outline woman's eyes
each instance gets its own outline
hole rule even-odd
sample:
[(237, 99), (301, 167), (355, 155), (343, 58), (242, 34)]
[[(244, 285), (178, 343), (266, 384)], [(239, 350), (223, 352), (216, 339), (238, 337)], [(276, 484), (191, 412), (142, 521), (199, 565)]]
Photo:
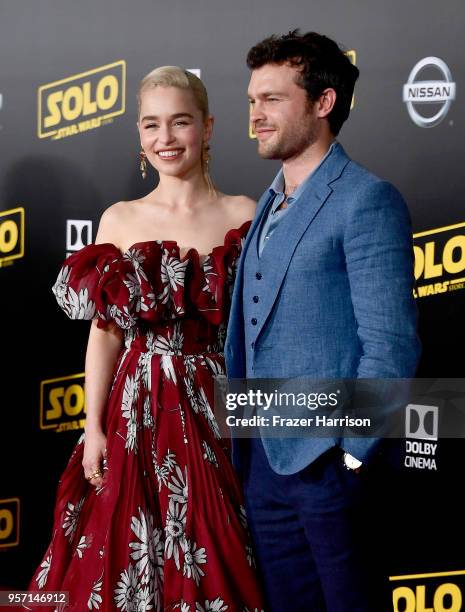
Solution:
[[(188, 125), (190, 124), (186, 121), (176, 121), (172, 124), (175, 126), (183, 126)], [(147, 124), (145, 127), (145, 129), (157, 128), (160, 126), (157, 124), (151, 123), (153, 124)]]

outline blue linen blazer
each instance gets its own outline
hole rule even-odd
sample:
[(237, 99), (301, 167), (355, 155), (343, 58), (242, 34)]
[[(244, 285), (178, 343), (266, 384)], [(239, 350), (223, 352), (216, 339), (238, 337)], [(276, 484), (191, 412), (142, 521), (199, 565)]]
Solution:
[[(420, 344), (417, 333), (417, 310), (413, 295), (413, 256), (411, 222), (407, 207), (400, 193), (389, 183), (380, 179), (349, 158), (338, 142), (333, 151), (275, 231), (259, 260), (262, 265), (268, 248), (268, 264), (264, 270), (252, 354), (246, 364), (244, 332), (244, 263), (250, 249), (257, 248), (258, 229), (267, 210), (271, 195), (268, 190), (261, 197), (238, 264), (225, 346), (225, 359), (228, 378), (286, 378), (301, 377), (331, 379), (352, 378), (412, 378), (415, 374), (420, 354)], [(376, 448), (377, 438), (309, 438), (263, 438), (263, 443), (271, 468), (279, 474), (292, 474), (303, 469), (329, 448), (338, 444), (361, 461), (367, 461)], [(233, 440), (233, 460), (240, 470), (243, 457), (241, 440)]]

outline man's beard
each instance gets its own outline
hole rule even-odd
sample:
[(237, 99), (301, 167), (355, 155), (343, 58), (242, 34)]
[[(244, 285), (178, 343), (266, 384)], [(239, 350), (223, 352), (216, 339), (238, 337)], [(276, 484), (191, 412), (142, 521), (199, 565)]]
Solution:
[[(273, 136), (268, 140), (262, 143), (258, 141), (258, 152), (260, 156), (265, 159), (285, 160), (297, 156), (303, 151), (316, 142), (318, 137), (314, 118), (308, 113), (298, 122), (287, 128), (284, 134), (275, 138)], [(275, 131), (274, 135), (279, 134)]]

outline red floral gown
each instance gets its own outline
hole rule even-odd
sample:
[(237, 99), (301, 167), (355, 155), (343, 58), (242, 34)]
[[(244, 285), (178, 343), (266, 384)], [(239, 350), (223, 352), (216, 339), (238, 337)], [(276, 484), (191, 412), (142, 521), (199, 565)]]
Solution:
[[(150, 241), (136, 243), (123, 254), (112, 244), (88, 245), (65, 260), (53, 290), (59, 304), (71, 319), (97, 319), (101, 329), (113, 321), (124, 330), (125, 342), (115, 365), (111, 389), (102, 419), (107, 440), (104, 484), (97, 490), (85, 480), (82, 465), (84, 436), (79, 440), (59, 483), (51, 542), (28, 590), (69, 591), (69, 605), (54, 609), (122, 611), (239, 612), (262, 610), (263, 604), (256, 576), (240, 486), (232, 467), (225, 441), (221, 440), (212, 409), (214, 376), (224, 375), (223, 344), (236, 265), (250, 221), (226, 234), (223, 245), (216, 247), (202, 263), (195, 248), (181, 257), (176, 241)], [(46, 610), (30, 604), (29, 609)]]

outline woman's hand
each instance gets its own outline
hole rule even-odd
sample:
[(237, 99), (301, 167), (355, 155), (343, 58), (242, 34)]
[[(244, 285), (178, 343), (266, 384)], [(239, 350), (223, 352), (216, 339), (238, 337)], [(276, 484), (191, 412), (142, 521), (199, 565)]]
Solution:
[(106, 459), (106, 435), (100, 430), (85, 431), (84, 448), (84, 452), (82, 464), (84, 469), (84, 474), (89, 483), (97, 488), (103, 486), (104, 472), (104, 462)]

